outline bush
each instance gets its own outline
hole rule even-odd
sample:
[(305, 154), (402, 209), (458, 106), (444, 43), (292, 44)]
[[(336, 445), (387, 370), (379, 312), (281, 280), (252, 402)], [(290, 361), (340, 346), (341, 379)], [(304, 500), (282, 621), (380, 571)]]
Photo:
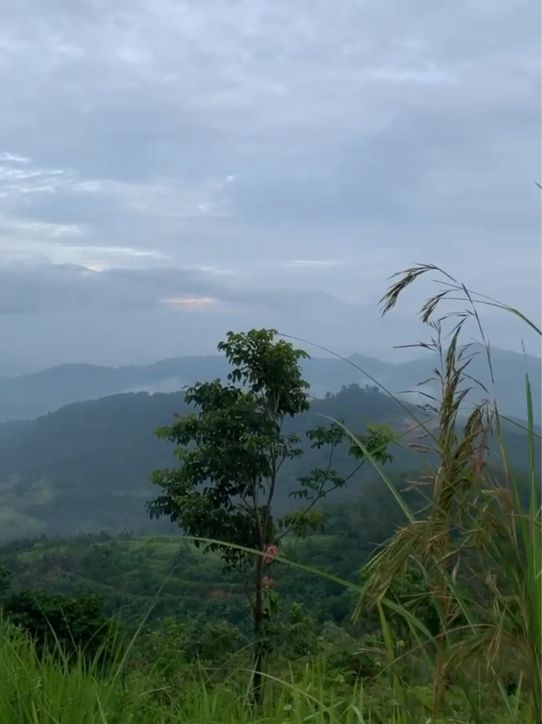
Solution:
[(365, 634), (360, 640), (332, 622), (323, 625), (320, 640), (321, 655), (325, 663), (326, 669), (337, 674), (347, 682), (352, 683), (361, 678), (371, 678), (381, 673), (384, 661), (384, 644), (379, 634)]
[(180, 623), (170, 618), (163, 621), (161, 627), (148, 631), (136, 640), (134, 649), (130, 658), (132, 668), (150, 669), (155, 670), (167, 678), (171, 677), (181, 672), (186, 675), (190, 672), (195, 673), (199, 671), (199, 665), (217, 667), (229, 661), (234, 654), (243, 646), (243, 636), (237, 627), (222, 619), (205, 622), (195, 620)]
[(103, 654), (106, 641), (110, 640), (113, 628), (112, 623), (103, 613), (103, 599), (96, 595), (90, 594), (71, 597), (58, 594), (52, 594), (45, 591), (25, 591), (6, 597), (2, 607), (3, 614), (11, 623), (29, 634), (35, 643), (38, 652), (55, 651), (69, 657), (82, 651), (86, 656), (93, 658), (99, 653)]

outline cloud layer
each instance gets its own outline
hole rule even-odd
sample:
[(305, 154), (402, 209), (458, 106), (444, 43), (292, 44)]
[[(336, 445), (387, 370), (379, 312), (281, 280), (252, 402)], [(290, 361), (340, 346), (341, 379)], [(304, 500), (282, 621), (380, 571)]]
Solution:
[[(438, 262), (476, 287), (538, 315), (540, 278), (538, 162), (540, 157), (539, 8), (535, 0), (464, 0), (448, 5), (394, 0), (348, 0), (334, 5), (322, 0), (277, 1), (161, 0), (53, 0), (21, 0), (3, 9), (0, 31), (0, 76), (4, 95), (0, 126), (0, 329), (8, 343), (2, 369), (24, 368), (74, 359), (117, 363), (184, 352), (209, 351), (227, 328), (264, 323), (349, 350), (382, 352), (418, 333), (408, 305), (393, 322), (381, 324), (375, 306), (389, 274), (414, 261)], [(517, 346), (522, 332), (503, 322), (495, 325), (495, 343)]]

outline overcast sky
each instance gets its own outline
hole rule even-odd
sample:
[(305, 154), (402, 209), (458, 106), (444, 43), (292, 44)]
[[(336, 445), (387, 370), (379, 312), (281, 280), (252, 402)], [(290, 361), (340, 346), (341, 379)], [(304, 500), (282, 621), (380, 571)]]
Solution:
[[(540, 176), (540, 25), (538, 0), (409, 0), (8, 0), (0, 0), (0, 298), (1, 372), (32, 369), (59, 362), (136, 363), (184, 353), (212, 352), (226, 330), (268, 325), (348, 353), (355, 351), (391, 357), (393, 345), (417, 340), (421, 333), (414, 316), (415, 295), (382, 323), (376, 306), (391, 273), (417, 261), (440, 264), (472, 286), (540, 317)], [(511, 319), (488, 318), (494, 344), (519, 349), (526, 332)]]

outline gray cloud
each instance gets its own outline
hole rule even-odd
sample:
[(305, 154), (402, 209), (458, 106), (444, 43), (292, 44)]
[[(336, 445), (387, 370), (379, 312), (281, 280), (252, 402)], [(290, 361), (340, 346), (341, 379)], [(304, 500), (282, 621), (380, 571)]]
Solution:
[(196, 298), (205, 294), (215, 296), (221, 293), (221, 286), (214, 281), (211, 274), (195, 270), (159, 268), (141, 269), (114, 268), (98, 271), (79, 265), (24, 262), (0, 266), (0, 313), (39, 314), (79, 310), (85, 313), (92, 309), (106, 314), (110, 310), (135, 310), (160, 306), (170, 299)]
[[(259, 323), (309, 332), (308, 336), (349, 349), (386, 349), (419, 331), (409, 321), (416, 298), (397, 313), (396, 321), (381, 323), (375, 306), (390, 273), (416, 260), (441, 263), (482, 291), (502, 297), (538, 317), (540, 282), (538, 162), (540, 151), (539, 116), (539, 6), (532, 0), (481, 0), (442, 4), (347, 0), (335, 7), (325, 0), (233, 1), (226, 8), (221, 0), (52, 0), (21, 0), (4, 8), (0, 39), (0, 79), (4, 90), (0, 129), (0, 331), (11, 340), (10, 365), (58, 361), (74, 356), (74, 340), (78, 339), (78, 358), (135, 360), (149, 353), (139, 343), (149, 333), (156, 358), (173, 350), (172, 337), (179, 334), (192, 351), (213, 348), (218, 330)], [(494, 324), (495, 343), (517, 346), (521, 333), (509, 324)], [(351, 327), (364, 324), (368, 334), (352, 339)], [(122, 320), (122, 335), (112, 332), (111, 315)], [(89, 333), (73, 337), (78, 318)], [(196, 309), (185, 300), (214, 299)]]

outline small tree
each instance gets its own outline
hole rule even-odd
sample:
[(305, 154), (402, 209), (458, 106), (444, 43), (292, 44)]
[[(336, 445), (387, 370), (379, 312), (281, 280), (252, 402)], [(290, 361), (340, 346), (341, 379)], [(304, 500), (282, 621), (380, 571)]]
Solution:
[[(313, 447), (330, 446), (328, 465), (299, 478), (299, 488), (290, 494), (305, 500), (305, 508), (276, 520), (273, 505), (283, 463), (303, 455), (300, 436), (284, 431), (285, 420), (307, 410), (309, 406), (307, 391), (309, 386), (301, 374), (300, 361), (309, 355), (283, 340), (276, 340), (276, 331), (263, 329), (240, 333), (229, 332), (218, 347), (226, 356), (232, 367), (226, 385), (219, 380), (196, 384), (188, 389), (185, 399), (196, 411), (157, 431), (157, 435), (178, 445), (176, 452), (180, 464), (177, 468), (154, 471), (152, 481), (163, 489), (164, 493), (148, 505), (151, 516), (166, 515), (178, 523), (188, 535), (220, 541), (239, 546), (244, 549), (218, 543), (208, 543), (207, 549), (218, 551), (227, 565), (240, 569), (248, 582), (253, 575), (251, 602), (255, 641), (253, 686), (256, 700), (260, 700), (265, 649), (265, 626), (268, 614), (270, 580), (266, 571), (277, 553), (279, 540), (290, 532), (300, 534), (320, 522), (313, 506), (332, 491), (345, 485), (363, 463), (363, 455), (349, 475), (341, 475), (332, 467), (333, 451), (345, 440), (345, 432), (339, 424), (314, 429), (306, 433)], [(361, 439), (375, 457), (385, 461), (390, 434), (385, 428), (373, 428)], [(359, 445), (353, 445), (351, 449), (359, 454)], [(259, 555), (248, 553), (246, 548), (257, 551)]]

